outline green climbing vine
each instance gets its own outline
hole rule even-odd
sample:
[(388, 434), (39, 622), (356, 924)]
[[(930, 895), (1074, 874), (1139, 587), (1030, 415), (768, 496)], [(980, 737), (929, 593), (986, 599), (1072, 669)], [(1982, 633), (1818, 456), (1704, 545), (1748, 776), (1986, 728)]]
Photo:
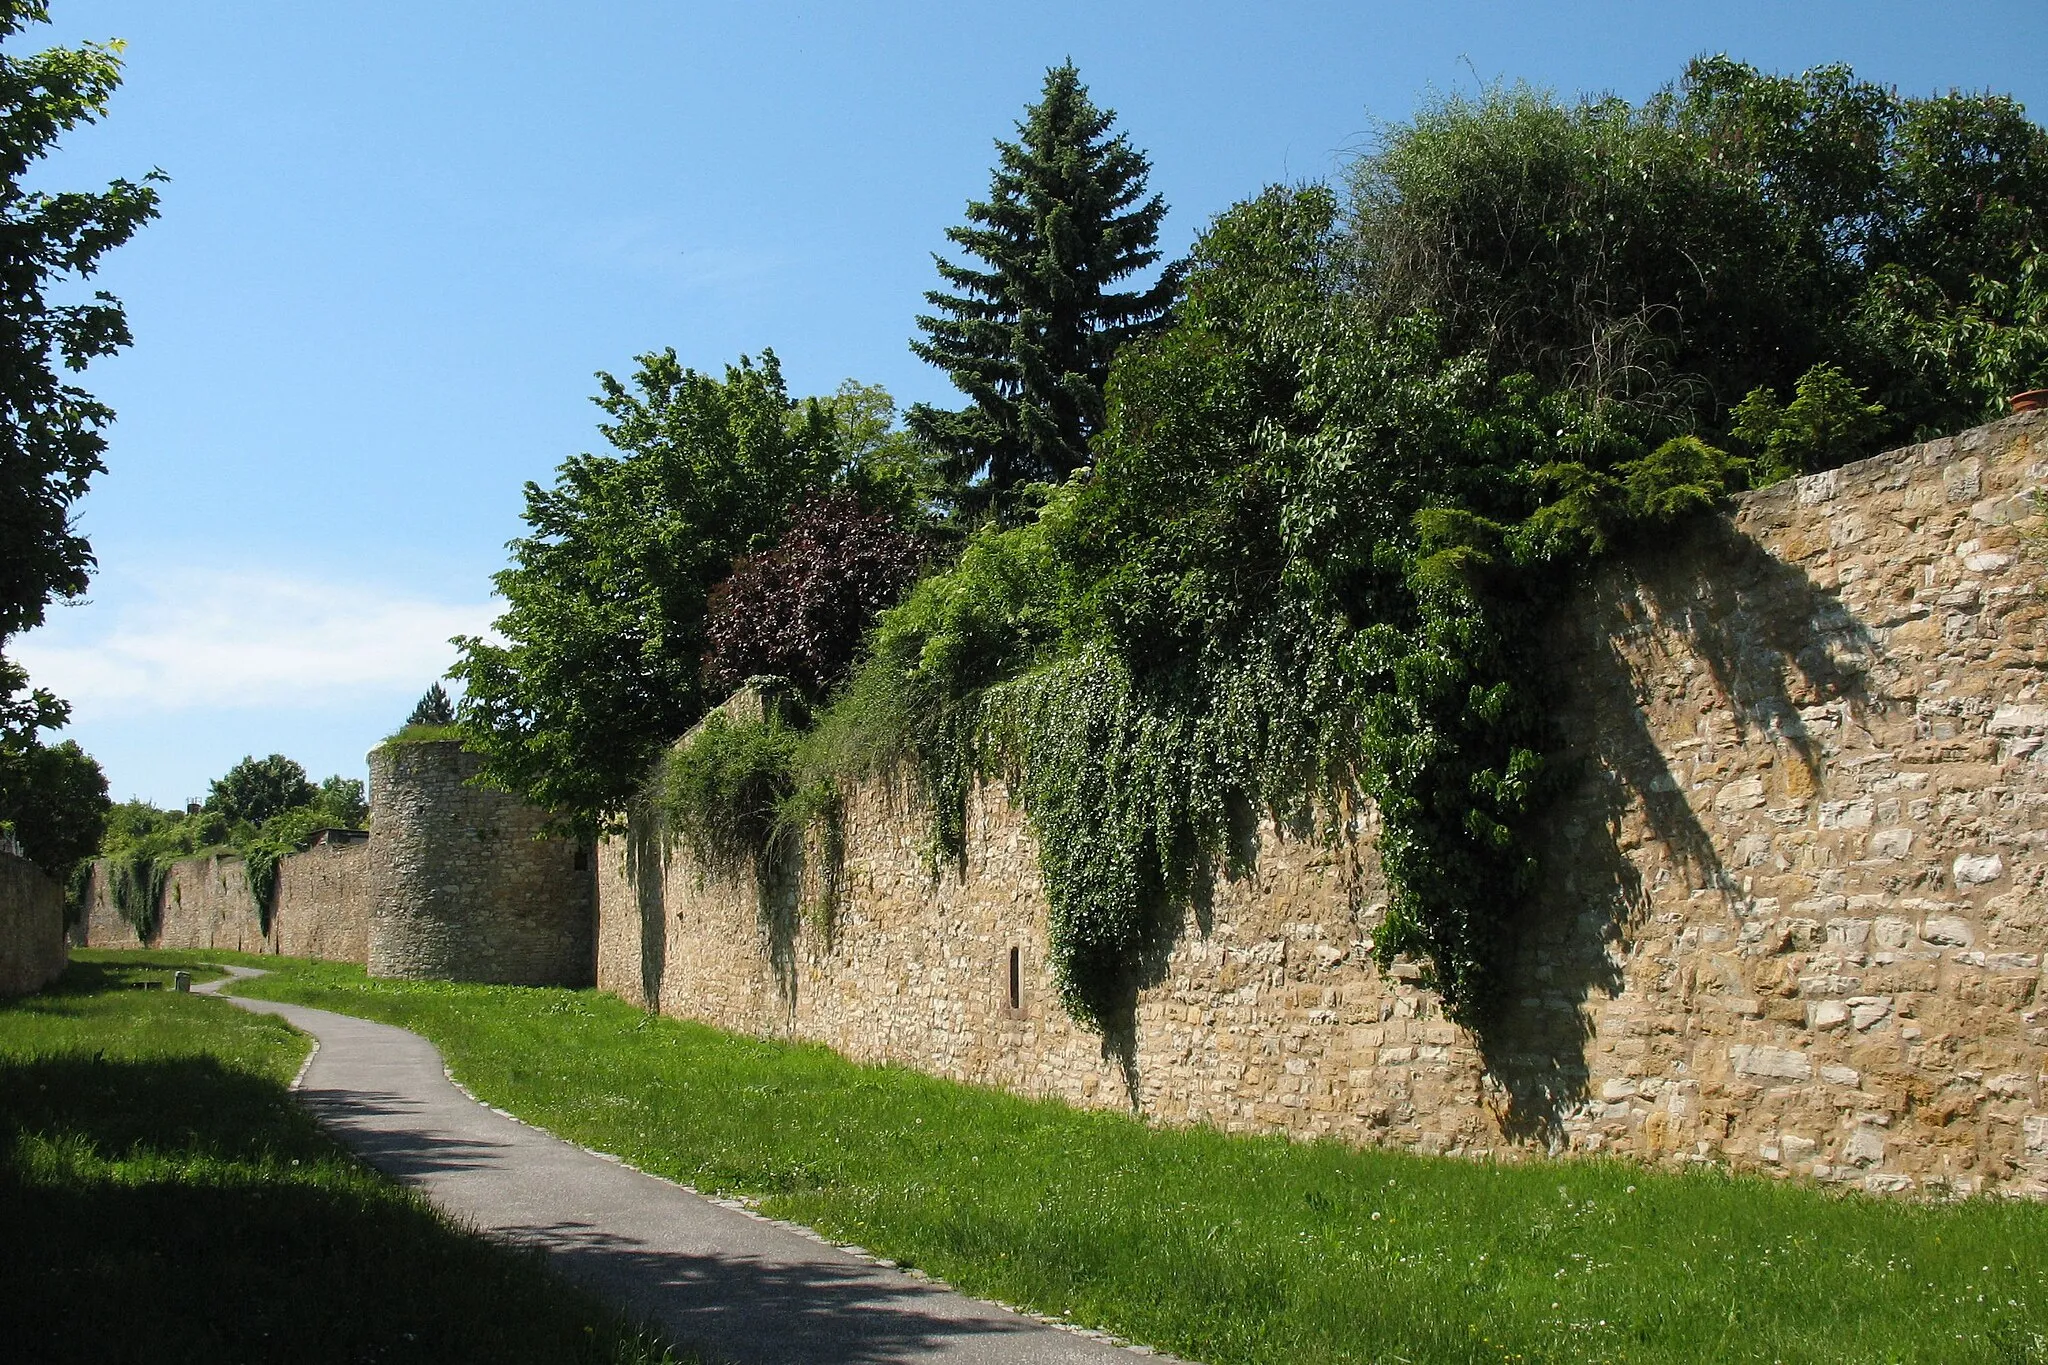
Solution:
[(782, 701), (770, 696), (760, 718), (735, 718), (716, 710), (684, 741), (672, 747), (657, 765), (642, 806), (659, 819), (663, 836), (684, 845), (702, 870), (732, 880), (752, 876), (764, 916), (781, 903), (775, 892), (786, 885), (801, 889), (808, 874), (815, 888), (808, 904), (828, 925), (836, 909), (843, 855), (842, 801), (835, 785), (803, 771), (802, 748), (806, 734), (784, 718)]
[(147, 944), (156, 937), (161, 921), (164, 897), (172, 860), (147, 851), (137, 850), (108, 859), (109, 895), (118, 915), (134, 929), (138, 940)]

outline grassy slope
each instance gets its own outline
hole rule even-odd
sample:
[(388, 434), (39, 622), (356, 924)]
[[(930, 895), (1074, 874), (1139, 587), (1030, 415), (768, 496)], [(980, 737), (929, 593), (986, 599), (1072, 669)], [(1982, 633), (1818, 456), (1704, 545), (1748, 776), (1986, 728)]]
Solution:
[(81, 953), (61, 982), (43, 995), (0, 1003), (0, 1356), (41, 1361), (620, 1361), (658, 1358), (604, 1308), (547, 1276), (532, 1258), (461, 1233), (412, 1196), (358, 1163), (316, 1129), (285, 1088), (308, 1052), (308, 1041), (280, 1021), (167, 990), (135, 991), (136, 979), (166, 980), (170, 955)]
[(1186, 1130), (1154, 1131), (1129, 1120), (937, 1081), (902, 1069), (853, 1066), (822, 1048), (752, 1041), (642, 1012), (595, 993), (368, 981), (354, 967), (277, 963), (283, 971), (244, 990), (377, 1018), (417, 1029), (440, 1044), (455, 1074), (486, 1098), (557, 1132), (703, 1189), (765, 1197), (765, 1208), (935, 1273), (972, 1292), (1064, 1314), (1203, 1361), (2048, 1361), (2048, 1209), (2015, 1203), (1918, 1206), (1710, 1173), (1675, 1176), (1604, 1161), (1501, 1166)]

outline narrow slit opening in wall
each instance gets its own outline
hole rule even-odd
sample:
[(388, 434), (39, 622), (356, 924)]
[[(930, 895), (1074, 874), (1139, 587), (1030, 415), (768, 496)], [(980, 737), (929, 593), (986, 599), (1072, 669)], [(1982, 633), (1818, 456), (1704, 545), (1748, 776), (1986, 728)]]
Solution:
[(588, 850), (579, 844), (574, 853), (573, 870), (578, 871), (584, 871), (588, 869)]
[(1021, 1008), (1021, 949), (1015, 945), (1009, 949), (1008, 960), (1008, 1007), (1014, 1011)]

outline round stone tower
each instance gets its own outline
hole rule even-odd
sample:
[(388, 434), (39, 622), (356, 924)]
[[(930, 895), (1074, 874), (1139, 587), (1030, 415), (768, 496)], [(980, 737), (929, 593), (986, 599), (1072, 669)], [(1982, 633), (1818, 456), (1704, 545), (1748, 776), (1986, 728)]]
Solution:
[(518, 984), (590, 985), (594, 978), (594, 878), (586, 850), (573, 839), (542, 835), (547, 815), (506, 792), (470, 784), (483, 761), (454, 741), (388, 744), (370, 752), (372, 905), (367, 966), (370, 976)]

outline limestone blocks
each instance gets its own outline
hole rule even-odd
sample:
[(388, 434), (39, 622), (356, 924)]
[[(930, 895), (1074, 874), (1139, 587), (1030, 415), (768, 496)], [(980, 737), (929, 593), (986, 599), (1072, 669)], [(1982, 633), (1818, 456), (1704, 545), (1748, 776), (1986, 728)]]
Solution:
[(368, 967), (372, 976), (538, 985), (589, 985), (594, 975), (594, 883), (587, 853), (575, 840), (545, 833), (546, 815), (507, 793), (472, 784), (482, 760), (453, 741), (385, 745), (369, 754), (373, 858)]
[(1386, 900), (1365, 821), (1354, 844), (1336, 852), (1262, 827), (1253, 875), (1221, 880), (1140, 995), (1122, 1055), (1064, 1017), (1045, 971), (1047, 918), (1030, 825), (997, 788), (972, 796), (964, 865), (933, 867), (915, 810), (877, 788), (848, 797), (845, 894), (830, 926), (805, 925), (777, 967), (766, 952), (751, 887), (724, 887), (676, 855), (618, 846), (602, 860), (612, 989), (726, 1028), (820, 1040), (848, 1054), (1086, 1105), (1135, 1108), (1148, 1118), (1495, 1157), (1596, 1152), (1670, 1165), (1706, 1162), (1889, 1193), (2048, 1195), (2048, 563), (2031, 494), (2048, 483), (2048, 414), (2034, 413), (1743, 496), (1733, 514), (1596, 579), (1553, 625), (1559, 723), (1585, 779), (1556, 812), (1543, 892), (1520, 927), (1505, 1023), (1486, 1047), (1446, 1021), (1420, 964), (1376, 968), (1368, 946)]

